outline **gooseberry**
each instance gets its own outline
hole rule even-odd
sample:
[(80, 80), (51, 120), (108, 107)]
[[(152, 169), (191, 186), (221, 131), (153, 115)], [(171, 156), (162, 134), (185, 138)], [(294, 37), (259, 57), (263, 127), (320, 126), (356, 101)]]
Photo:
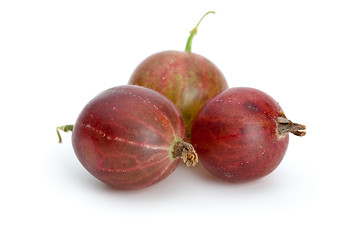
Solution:
[(188, 166), (197, 164), (197, 157), (192, 146), (184, 141), (185, 135), (185, 129), (181, 115), (173, 103), (168, 99), (157, 92), (143, 87), (130, 85), (111, 88), (104, 91), (98, 95), (86, 105), (78, 117), (74, 126), (68, 125), (57, 130), (73, 131), (72, 142), (75, 153), (82, 165), (94, 176), (103, 182), (113, 187), (123, 189), (137, 189), (146, 187), (161, 181), (173, 172), (181, 158)]
[(299, 136), (305, 136), (304, 125), (294, 123), (287, 119), (278, 103), (271, 97), (258, 89), (237, 87), (227, 89), (207, 101), (197, 115), (192, 126), (191, 141), (198, 155), (199, 161), (204, 168), (214, 175), (222, 179), (233, 182), (238, 182), (248, 180), (257, 179), (270, 173), (279, 165), (285, 154), (287, 149), (289, 138), (288, 133), (292, 133)]
[(180, 111), (182, 115), (188, 135), (190, 135), (191, 126), (194, 118), (202, 106), (206, 101), (217, 93), (227, 88), (228, 86), (224, 76), (221, 72), (211, 61), (200, 55), (191, 52), (192, 40), (197, 31), (199, 24), (206, 15), (213, 12), (207, 12), (200, 20), (194, 29), (190, 32), (185, 51), (165, 51), (154, 54), (147, 58), (137, 66), (129, 80), (129, 84), (143, 86), (159, 92), (174, 102), (177, 107)]

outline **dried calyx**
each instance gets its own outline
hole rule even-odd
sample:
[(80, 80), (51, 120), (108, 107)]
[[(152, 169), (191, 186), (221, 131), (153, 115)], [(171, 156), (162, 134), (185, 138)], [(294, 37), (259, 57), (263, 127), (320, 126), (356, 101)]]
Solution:
[(198, 163), (198, 157), (192, 145), (183, 141), (184, 140), (178, 140), (174, 145), (172, 151), (172, 156), (174, 159), (178, 158), (182, 158), (183, 162), (185, 163), (187, 167), (194, 166)]
[(289, 132), (297, 136), (303, 136), (307, 133), (304, 131), (306, 129), (305, 125), (294, 123), (286, 118), (284, 117), (278, 117), (277, 120), (277, 135), (278, 133), (279, 137), (283, 137), (286, 136)]

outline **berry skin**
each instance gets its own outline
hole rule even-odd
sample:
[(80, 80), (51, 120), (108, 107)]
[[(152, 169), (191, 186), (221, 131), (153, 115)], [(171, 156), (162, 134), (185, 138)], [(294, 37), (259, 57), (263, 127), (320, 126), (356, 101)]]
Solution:
[(211, 62), (203, 56), (193, 53), (182, 51), (165, 51), (153, 55), (144, 60), (135, 70), (130, 79), (128, 84), (143, 86), (154, 90), (162, 94), (171, 100), (181, 112), (188, 133), (190, 132), (191, 126), (194, 118), (200, 109), (207, 100), (224, 89), (228, 88), (226, 80), (220, 70)]

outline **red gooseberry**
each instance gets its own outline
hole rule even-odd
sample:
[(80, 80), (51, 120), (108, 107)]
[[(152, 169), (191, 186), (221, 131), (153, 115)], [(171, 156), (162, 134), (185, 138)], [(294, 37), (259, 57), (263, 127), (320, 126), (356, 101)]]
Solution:
[(204, 168), (214, 175), (227, 181), (236, 182), (260, 178), (272, 172), (280, 163), (286, 152), (289, 139), (288, 133), (290, 132), (299, 136), (305, 136), (304, 130), (306, 126), (294, 123), (287, 119), (278, 103), (272, 97), (261, 91), (251, 88), (243, 88), (240, 87), (227, 89), (210, 99), (201, 109), (195, 119), (192, 128), (191, 141), (199, 157), (199, 161)]
[(190, 134), (191, 126), (194, 118), (202, 106), (206, 101), (217, 93), (229, 87), (221, 71), (211, 61), (200, 55), (191, 52), (192, 40), (202, 19), (208, 14), (213, 12), (207, 12), (201, 19), (195, 28), (190, 32), (185, 51), (163, 51), (150, 56), (141, 62), (134, 71), (130, 77), (129, 84), (143, 86), (159, 92), (174, 102), (177, 107), (180, 111), (183, 117), (188, 137)]
[(153, 90), (138, 86), (129, 85), (112, 88), (102, 92), (87, 104), (78, 117), (74, 126), (68, 125), (58, 128), (58, 130), (73, 131), (72, 142), (76, 156), (85, 168), (94, 176), (103, 182), (116, 188), (125, 189), (137, 189), (146, 187), (161, 181), (173, 172), (181, 158), (188, 166), (197, 164), (197, 156), (192, 146), (184, 141), (185, 135), (185, 129), (181, 115), (175, 106), (170, 100)]

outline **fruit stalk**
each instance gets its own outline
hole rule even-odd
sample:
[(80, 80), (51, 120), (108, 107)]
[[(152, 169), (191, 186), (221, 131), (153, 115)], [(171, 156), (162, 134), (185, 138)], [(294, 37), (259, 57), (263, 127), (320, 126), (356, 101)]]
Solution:
[(59, 143), (62, 143), (62, 139), (60, 134), (60, 130), (64, 132), (74, 131), (73, 130), (74, 125), (62, 125), (64, 126), (60, 126), (56, 128), (56, 131), (59, 139)]
[(193, 38), (197, 33), (198, 27), (201, 22), (205, 16), (209, 14), (210, 13), (216, 14), (215, 13), (214, 11), (210, 11), (206, 13), (200, 20), (195, 27), (195, 28), (190, 31), (190, 35), (187, 41), (186, 47), (185, 50), (187, 52), (191, 52), (192, 42)]

